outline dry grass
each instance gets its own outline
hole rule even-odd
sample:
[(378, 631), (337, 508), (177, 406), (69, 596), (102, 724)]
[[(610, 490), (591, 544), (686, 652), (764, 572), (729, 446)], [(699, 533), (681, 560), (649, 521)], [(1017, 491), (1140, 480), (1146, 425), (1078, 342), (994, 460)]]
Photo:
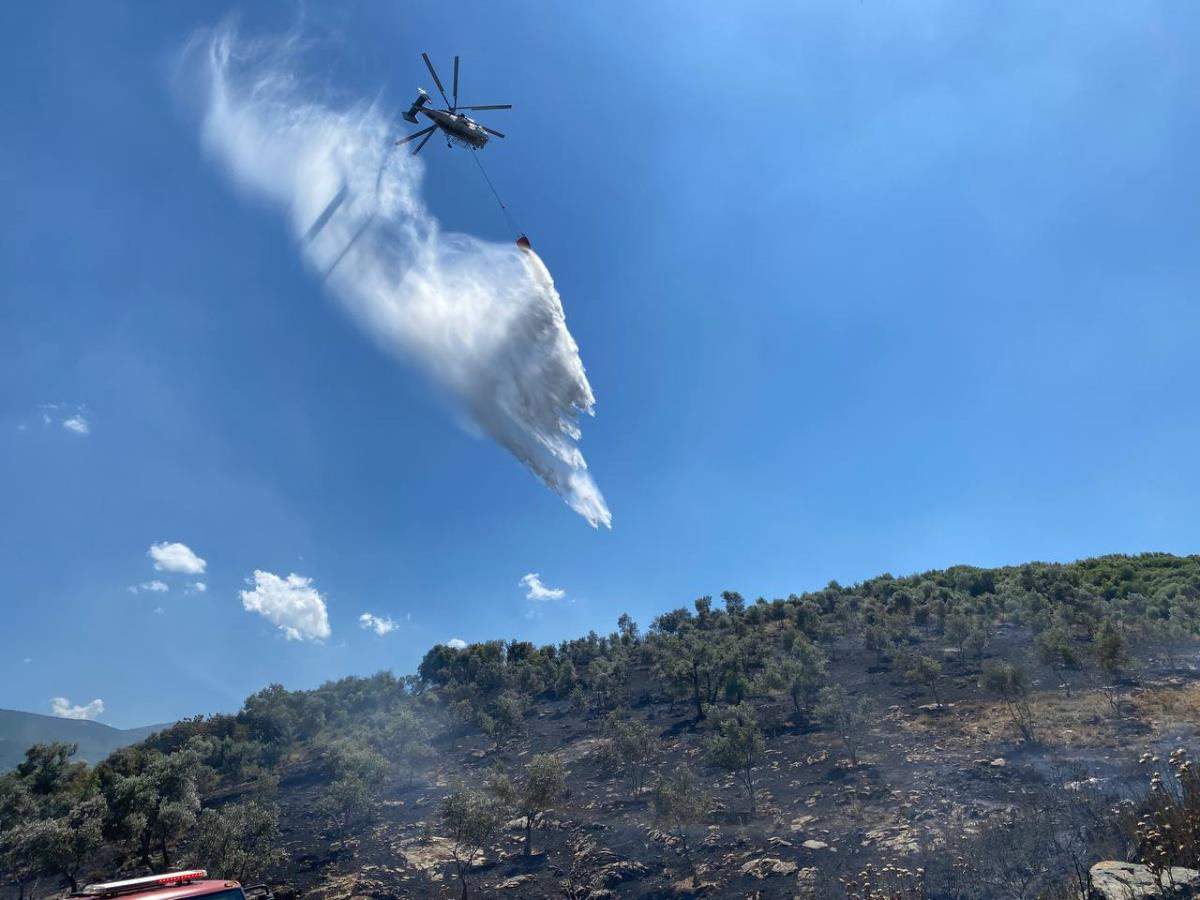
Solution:
[[(1069, 696), (1059, 693), (1046, 692), (1032, 697), (1030, 703), (1035, 731), (1040, 743), (1048, 747), (1068, 749), (1117, 747), (1125, 743), (1114, 727), (1112, 707), (1100, 692), (1076, 692)], [(1015, 739), (1020, 735), (1006, 707), (1003, 703), (972, 703), (960, 702), (956, 707), (954, 716), (941, 718), (923, 717), (915, 721), (909, 731), (926, 730), (936, 733), (939, 742), (945, 744), (963, 740), (977, 747)]]
[(1134, 695), (1130, 698), (1140, 717), (1144, 719), (1157, 731), (1167, 730), (1183, 725), (1193, 725), (1200, 720), (1200, 682), (1176, 686), (1155, 686)]

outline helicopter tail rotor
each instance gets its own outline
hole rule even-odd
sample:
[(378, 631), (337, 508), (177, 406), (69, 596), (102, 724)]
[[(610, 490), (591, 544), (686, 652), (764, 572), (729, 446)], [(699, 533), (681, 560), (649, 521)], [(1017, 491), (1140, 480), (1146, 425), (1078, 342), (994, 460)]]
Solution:
[(418, 97), (414, 101), (407, 112), (403, 113), (402, 117), (407, 121), (414, 124), (418, 123), (417, 113), (421, 108), (429, 102), (429, 95), (423, 90), (418, 87)]

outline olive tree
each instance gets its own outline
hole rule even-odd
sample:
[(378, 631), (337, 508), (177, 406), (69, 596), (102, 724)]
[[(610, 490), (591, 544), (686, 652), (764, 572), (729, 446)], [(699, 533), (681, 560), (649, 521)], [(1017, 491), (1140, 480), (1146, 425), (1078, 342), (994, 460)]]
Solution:
[(654, 788), (653, 805), (655, 820), (677, 838), (680, 842), (682, 853), (690, 868), (692, 863), (688, 842), (688, 829), (701, 821), (705, 812), (706, 802), (690, 769), (684, 766), (675, 770), (671, 775), (660, 778)]
[(532, 855), (532, 832), (537, 820), (558, 802), (565, 790), (565, 776), (563, 764), (560, 758), (553, 754), (546, 753), (533, 756), (520, 779), (514, 782), (506, 773), (494, 773), (489, 785), (492, 792), (501, 802), (517, 810), (525, 821), (525, 834), (524, 853), (527, 858)]
[(204, 810), (198, 820), (191, 852), (198, 864), (224, 878), (246, 882), (248, 877), (260, 877), (272, 867), (284, 861), (284, 853), (279, 844), (278, 812), (273, 808), (251, 800), (251, 802), (230, 804), (220, 808)]
[(460, 886), (462, 900), (467, 900), (469, 894), (468, 875), (476, 860), (494, 840), (504, 821), (502, 803), (497, 798), (481, 791), (461, 788), (452, 792), (443, 802), (441, 811), (443, 823), (449, 832), (451, 852)]
[(1003, 663), (985, 667), (980, 681), (981, 687), (999, 696), (1004, 704), (1015, 726), (1026, 741), (1033, 744), (1036, 740), (1033, 717), (1029, 701), (1029, 690), (1028, 678), (1023, 668), (1013, 664)]
[(852, 764), (859, 765), (858, 751), (869, 720), (869, 708), (864, 698), (851, 696), (841, 684), (832, 684), (822, 690), (815, 712), (822, 725), (836, 734), (849, 754)]
[(737, 776), (747, 791), (751, 818), (757, 815), (755, 792), (754, 770), (761, 763), (765, 748), (765, 741), (754, 710), (743, 704), (739, 704), (714, 716), (711, 734), (705, 739), (705, 757), (710, 764)]

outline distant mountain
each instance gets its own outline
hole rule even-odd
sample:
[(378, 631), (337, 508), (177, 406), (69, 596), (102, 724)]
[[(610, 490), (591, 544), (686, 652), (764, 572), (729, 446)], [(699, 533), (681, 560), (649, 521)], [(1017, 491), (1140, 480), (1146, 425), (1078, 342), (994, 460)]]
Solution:
[(26, 749), (33, 744), (60, 741), (78, 743), (77, 758), (95, 764), (115, 750), (136, 743), (167, 726), (162, 724), (130, 729), (119, 729), (94, 721), (69, 719), (19, 711), (0, 709), (0, 772), (8, 771), (22, 761)]

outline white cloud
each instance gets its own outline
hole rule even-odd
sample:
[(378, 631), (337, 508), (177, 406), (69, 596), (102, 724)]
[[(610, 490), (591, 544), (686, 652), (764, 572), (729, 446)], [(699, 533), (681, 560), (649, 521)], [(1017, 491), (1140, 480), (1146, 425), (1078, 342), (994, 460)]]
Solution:
[(566, 595), (565, 589), (546, 587), (542, 582), (538, 573), (528, 573), (521, 578), (519, 584), (526, 589), (526, 598), (531, 601), (546, 601), (563, 599)]
[(32, 662), (32, 658), (30, 657), (25, 657), (22, 661), (26, 664), (28, 664)]
[(140, 592), (148, 592), (159, 593), (169, 591), (169, 585), (162, 581), (157, 579), (148, 582), (144, 582), (137, 585), (131, 586), (128, 589), (130, 593), (136, 594)]
[(228, 27), (190, 41), (191, 65), (180, 70), (195, 76), (205, 112), (201, 137), (207, 151), (226, 167), (235, 185), (279, 208), (291, 226), (300, 254), (355, 318), (386, 349), (417, 364), (439, 386), (456, 399), (475, 427), (510, 453), (592, 525), (611, 526), (611, 514), (580, 450), (580, 419), (593, 413), (594, 396), (550, 273), (535, 253), (443, 229), (420, 198), (423, 162), (393, 148), (397, 126), (385, 104), (340, 102), (332, 92), (313, 92), (313, 81), (298, 71), (300, 40), (240, 42)]
[(203, 593), (207, 591), (207, 586), (205, 582), (193, 582), (189, 587), (190, 591), (197, 593)]
[(372, 630), (379, 636), (383, 636), (394, 630), (397, 626), (393, 620), (387, 617), (380, 617), (368, 612), (365, 612), (360, 615), (359, 620), (360, 628)]
[(463, 640), (459, 638), (453, 638), (446, 642), (446, 646), (458, 650), (462, 650), (467, 647), (467, 643)]
[(165, 613), (164, 607), (158, 606), (153, 611), (154, 614), (161, 615)]
[(245, 611), (257, 613), (279, 628), (288, 640), (322, 640), (328, 638), (331, 633), (325, 601), (310, 579), (293, 573), (284, 578), (269, 572), (255, 570), (253, 577), (254, 589), (239, 592)]
[(187, 545), (177, 542), (162, 542), (151, 545), (147, 553), (154, 561), (155, 570), (195, 575), (204, 574), (206, 567), (206, 561), (195, 554)]
[(50, 702), (53, 715), (63, 718), (81, 720), (92, 720), (104, 713), (105, 705), (101, 699), (96, 699), (84, 705), (72, 705), (69, 699), (62, 697), (53, 697)]
[(90, 432), (90, 427), (88, 422), (81, 413), (62, 420), (62, 427), (74, 433), (87, 436)]

